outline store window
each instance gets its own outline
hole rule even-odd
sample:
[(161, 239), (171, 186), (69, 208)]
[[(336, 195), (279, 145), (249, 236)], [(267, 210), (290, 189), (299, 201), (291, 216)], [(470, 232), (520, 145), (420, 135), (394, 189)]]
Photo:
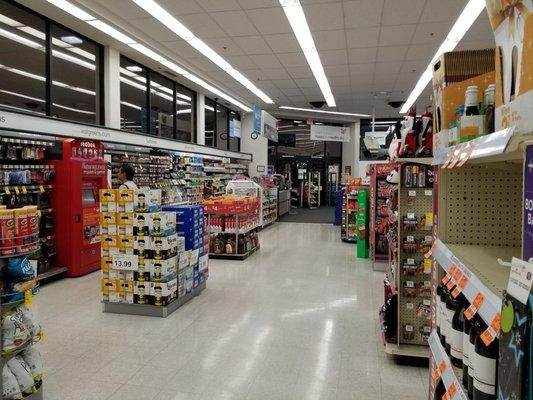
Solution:
[(100, 46), (75, 33), (52, 24), (51, 28), (52, 44), (51, 71), (52, 84), (51, 89), (51, 116), (91, 124), (96, 124), (100, 122), (99, 57)]
[(166, 138), (173, 138), (174, 136), (173, 104), (174, 100), (174, 85), (172, 81), (162, 76), (151, 71), (150, 74), (150, 125), (149, 133)]
[(0, 105), (10, 108), (16, 111), (26, 111), (44, 115), (46, 111), (46, 102), (45, 29), (45, 20), (5, 1), (0, 1), (0, 47), (1, 51), (0, 64)]
[(229, 118), (229, 113), (227, 108), (221, 105), (217, 104), (216, 107), (216, 147), (220, 149), (227, 150), (228, 148), (228, 133), (229, 123), (228, 116)]
[[(229, 141), (229, 150), (237, 152), (241, 151), (240, 150), (240, 136), (235, 136), (240, 134), (240, 114), (234, 111), (230, 111), (229, 116), (230, 126), (233, 125), (233, 129), (230, 128)], [(234, 127), (237, 125), (238, 129)]]
[(215, 147), (215, 103), (212, 99), (205, 98), (205, 104), (204, 111), (205, 117), (205, 146)]
[(194, 133), (195, 121), (196, 116), (195, 111), (196, 98), (195, 97), (195, 92), (184, 87), (176, 83), (176, 139), (188, 142), (195, 142), (196, 140)]
[(374, 127), (372, 125), (372, 120), (361, 120), (360, 125), (360, 150), (359, 159), (362, 161), (383, 161), (388, 159), (388, 149), (390, 142), (392, 139), (392, 133), (398, 120), (392, 119), (376, 119)]
[(141, 132), (147, 132), (146, 128), (147, 104), (146, 88), (147, 84), (147, 70), (142, 66), (124, 57), (120, 58), (120, 98), (121, 120), (121, 129), (125, 130)]

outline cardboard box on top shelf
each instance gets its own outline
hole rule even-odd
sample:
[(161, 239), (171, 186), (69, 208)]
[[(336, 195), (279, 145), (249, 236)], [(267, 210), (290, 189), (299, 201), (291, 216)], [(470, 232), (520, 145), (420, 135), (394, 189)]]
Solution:
[(496, 59), (495, 130), (504, 129), (511, 126), (516, 126), (516, 133), (533, 133), (533, 0), (515, 0), (511, 1), (491, 0), (486, 0), (486, 4), (497, 47)]
[[(434, 103), (433, 108), (434, 112), (433, 125), (433, 132), (436, 133), (444, 129), (448, 129), (448, 125), (444, 123), (443, 116), (443, 108), (447, 103), (443, 96), (445, 88), (457, 83), (495, 70), (495, 49), (484, 49), (482, 50), (476, 50), (460, 51), (445, 53), (438, 58), (433, 65), (433, 92)], [(455, 106), (452, 113), (455, 118)], [(463, 104), (464, 100), (464, 91), (463, 93), (463, 101), (458, 104)]]

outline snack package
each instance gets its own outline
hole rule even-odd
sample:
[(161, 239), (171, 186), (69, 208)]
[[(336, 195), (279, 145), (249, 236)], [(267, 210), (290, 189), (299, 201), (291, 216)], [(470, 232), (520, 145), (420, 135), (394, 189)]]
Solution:
[(28, 210), (25, 208), (14, 209), (15, 229), (15, 243), (17, 252), (22, 253), (28, 251), (27, 246), (30, 242), (29, 230), (28, 221)]
[(16, 312), (19, 316), (21, 320), (28, 330), (32, 337), (39, 335), (41, 331), (41, 327), (36, 320), (33, 315), (29, 308), (23, 305), (17, 306)]
[(3, 387), (2, 395), (2, 399), (11, 400), (16, 400), (23, 399), (22, 393), (21, 393), (19, 385), (15, 376), (8, 366), (9, 365), (5, 364), (2, 371), (2, 389)]
[(9, 360), (7, 363), (7, 365), (15, 377), (18, 383), (21, 392), (24, 397), (29, 395), (34, 392), (34, 382), (32, 374), (30, 369), (24, 361), (23, 358), (17, 355)]
[(31, 338), (31, 334), (23, 322), (20, 315), (12, 311), (8, 311), (4, 316), (2, 320), (2, 352), (8, 354), (18, 349), (26, 344)]
[(14, 239), (15, 234), (14, 223), (14, 215), (12, 210), (0, 209), (0, 254), (3, 256), (7, 256), (15, 254)]
[(35, 387), (37, 390), (41, 386), (42, 382), (43, 370), (43, 363), (41, 355), (35, 348), (31, 347), (21, 353), (21, 356), (30, 370), (34, 381)]

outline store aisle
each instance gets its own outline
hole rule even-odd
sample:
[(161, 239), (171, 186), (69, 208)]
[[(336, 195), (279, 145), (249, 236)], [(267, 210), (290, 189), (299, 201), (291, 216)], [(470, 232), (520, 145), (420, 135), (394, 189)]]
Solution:
[(339, 240), (339, 228), (330, 225), (285, 223), (274, 225), (261, 233), (261, 251), (244, 262), (212, 261), (207, 290), (199, 297), (166, 319), (107, 314), (101, 312), (98, 273), (76, 279), (65, 280), (43, 287), (35, 304), (47, 335), (42, 347), (46, 365), (45, 398), (71, 400), (94, 399), (162, 400), (235, 399), (266, 400), (285, 399), (426, 400), (427, 369), (396, 365), (386, 358), (378, 338), (377, 310), (382, 301), (381, 274), (373, 273), (366, 262), (356, 262), (354, 249)]
[(317, 208), (312, 209), (306, 208), (291, 208), (287, 214), (285, 214), (278, 219), (278, 222), (314, 223), (318, 223), (331, 224), (334, 222), (334, 215), (335, 207), (330, 207), (324, 206)]

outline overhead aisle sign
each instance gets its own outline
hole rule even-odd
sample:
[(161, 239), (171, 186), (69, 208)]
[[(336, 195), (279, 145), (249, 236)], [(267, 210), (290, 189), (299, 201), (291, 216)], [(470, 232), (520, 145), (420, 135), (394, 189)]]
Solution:
[(350, 142), (350, 131), (349, 127), (342, 127), (323, 125), (311, 125), (310, 136), (311, 140), (329, 141), (346, 142)]

